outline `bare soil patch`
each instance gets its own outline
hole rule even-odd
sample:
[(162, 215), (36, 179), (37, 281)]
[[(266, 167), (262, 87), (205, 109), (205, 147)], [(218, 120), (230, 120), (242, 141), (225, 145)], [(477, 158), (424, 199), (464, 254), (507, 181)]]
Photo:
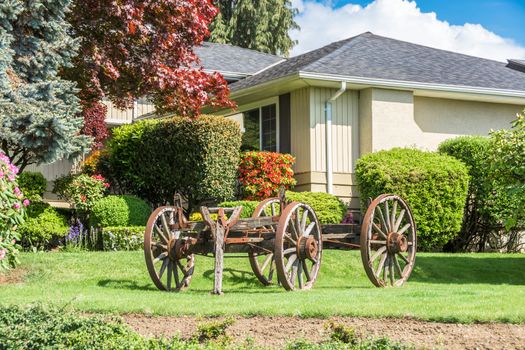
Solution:
[(22, 283), (24, 280), (25, 276), (27, 272), (25, 269), (21, 268), (15, 268), (17, 269), (12, 269), (4, 272), (0, 272), (0, 285), (4, 285)]
[[(421, 349), (525, 349), (525, 325), (501, 324), (458, 324), (418, 321), (420, 320), (387, 318), (380, 319), (345, 317), (336, 317), (329, 319), (351, 327), (364, 337), (369, 336), (378, 337), (385, 336), (395, 341)], [(236, 317), (233, 325), (228, 328), (227, 333), (241, 343), (247, 338), (252, 338), (257, 345), (275, 348), (285, 346), (289, 341), (301, 339), (317, 342), (329, 340), (329, 332), (325, 328), (328, 319), (285, 317)], [(185, 339), (189, 338), (196, 332), (198, 324), (218, 319), (190, 317), (190, 316), (173, 317), (151, 316), (132, 314), (123, 316), (125, 320), (131, 327), (144, 336), (159, 336), (170, 337), (178, 335)]]

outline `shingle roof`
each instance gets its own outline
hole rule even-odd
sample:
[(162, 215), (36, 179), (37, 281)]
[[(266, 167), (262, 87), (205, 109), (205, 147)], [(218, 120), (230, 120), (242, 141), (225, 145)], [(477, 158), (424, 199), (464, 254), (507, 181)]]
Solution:
[(505, 63), (437, 49), (375, 35), (368, 32), (291, 58), (260, 73), (242, 80), (231, 85), (230, 90), (235, 91), (243, 89), (299, 72), (304, 72), (355, 77), (435, 84), (463, 86), (497, 89), (525, 91), (525, 73), (507, 67)]
[(250, 75), (255, 73), (284, 59), (281, 57), (252, 50), (226, 44), (220, 44), (216, 43), (204, 42), (201, 46), (195, 47), (195, 52), (200, 59), (203, 66), (206, 70), (224, 72), (232, 72)]

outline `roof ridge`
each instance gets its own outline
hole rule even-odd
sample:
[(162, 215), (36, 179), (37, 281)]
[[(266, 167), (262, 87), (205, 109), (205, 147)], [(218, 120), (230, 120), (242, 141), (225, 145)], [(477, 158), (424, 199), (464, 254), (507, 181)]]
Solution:
[(324, 59), (332, 55), (335, 55), (339, 50), (343, 49), (347, 49), (357, 42), (356, 39), (366, 35), (371, 35), (373, 36), (374, 34), (368, 31), (363, 33), (362, 33), (349, 38), (338, 41), (320, 48), (321, 49), (336, 43), (342, 43), (342, 45), (338, 47), (329, 53), (319, 58), (303, 67), (303, 69), (307, 69), (312, 65), (318, 62), (319, 60)]

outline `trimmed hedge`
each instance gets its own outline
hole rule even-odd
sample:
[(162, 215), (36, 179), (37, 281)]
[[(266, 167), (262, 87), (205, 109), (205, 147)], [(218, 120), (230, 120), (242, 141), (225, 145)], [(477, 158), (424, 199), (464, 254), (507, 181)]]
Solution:
[(34, 247), (45, 248), (54, 237), (64, 237), (68, 232), (69, 228), (66, 217), (48, 204), (43, 202), (32, 202), (27, 208), (27, 218), (23, 224), (19, 226), (19, 231), (22, 245), (26, 247)]
[(90, 217), (90, 226), (98, 227), (119, 226), (136, 226), (145, 225), (151, 213), (151, 207), (143, 200), (134, 196), (124, 195), (109, 195), (96, 202), (92, 210)]
[(106, 251), (126, 251), (143, 249), (145, 226), (118, 226), (114, 227), (103, 227), (100, 232), (102, 240), (102, 249)]
[(121, 187), (155, 205), (173, 201), (173, 194), (180, 193), (187, 201), (190, 209), (203, 200), (233, 198), (240, 152), (241, 134), (238, 123), (223, 117), (201, 116), (195, 120), (178, 117), (156, 121), (144, 121), (116, 128), (109, 146), (110, 163)]
[(469, 177), (467, 167), (460, 161), (450, 156), (413, 149), (401, 148), (395, 148), (388, 151), (384, 151), (368, 154), (359, 159), (356, 165), (356, 175), (363, 205), (366, 206), (367, 198), (374, 198), (383, 193), (395, 193), (407, 201), (413, 212), (418, 232), (418, 245), (425, 250), (441, 249), (443, 245), (453, 238), (457, 236), (461, 228), (464, 207), (467, 195)]
[(26, 198), (32, 201), (41, 201), (47, 186), (47, 181), (42, 173), (26, 171), (18, 175), (18, 183), (20, 188), (24, 194)]

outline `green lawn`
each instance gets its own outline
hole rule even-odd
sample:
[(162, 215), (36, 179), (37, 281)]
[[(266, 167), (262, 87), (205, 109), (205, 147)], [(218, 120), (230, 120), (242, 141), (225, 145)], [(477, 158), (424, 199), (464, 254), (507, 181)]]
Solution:
[(376, 289), (367, 279), (361, 264), (359, 252), (325, 251), (320, 275), (314, 290), (302, 292), (286, 292), (276, 286), (266, 287), (261, 286), (252, 274), (247, 259), (226, 259), (224, 287), (225, 296), (209, 295), (213, 282), (213, 259), (197, 257), (195, 274), (189, 290), (177, 294), (158, 291), (150, 281), (141, 252), (26, 253), (21, 256), (21, 268), (28, 271), (24, 283), (0, 286), (0, 304), (12, 303), (21, 305), (37, 302), (73, 305), (77, 309), (93, 312), (140, 313), (171, 315), (191, 314), (198, 315), (222, 315), (226, 314), (319, 316), (344, 315), (377, 317), (384, 316), (406, 316), (430, 320), (466, 322), (489, 321), (525, 323), (525, 255), (497, 254), (419, 254), (416, 260), (416, 267), (407, 285), (396, 289)]

